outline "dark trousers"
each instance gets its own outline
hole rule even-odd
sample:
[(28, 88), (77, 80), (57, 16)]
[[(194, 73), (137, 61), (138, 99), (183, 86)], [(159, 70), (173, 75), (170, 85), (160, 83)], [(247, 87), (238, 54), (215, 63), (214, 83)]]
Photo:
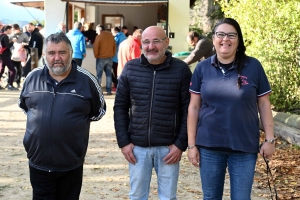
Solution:
[[(22, 72), (22, 76), (24, 76), (26, 78), (29, 72), (31, 72), (32, 65), (31, 62), (32, 58), (30, 57), (27, 61), (25, 65), (22, 69), (23, 69)], [(41, 58), (42, 57), (38, 57), (38, 62)], [(45, 63), (44, 60), (42, 60), (44, 66)], [(36, 64), (38, 65), (38, 63)], [(38, 67), (40, 66), (36, 66)]]
[(22, 75), (22, 69), (21, 62), (19, 61), (12, 61), (14, 65), (14, 66), (16, 69), (16, 78), (15, 80), (18, 85), (20, 84)]
[(81, 67), (82, 63), (82, 60), (84, 59), (73, 58), (73, 59), (76, 63), (77, 65)]
[(112, 71), (113, 69), (112, 78), (112, 82), (113, 82), (115, 87), (117, 87), (118, 82), (117, 75), (118, 63), (114, 62), (113, 61)]
[(50, 172), (38, 170), (32, 167), (29, 167), (30, 171), (30, 180), (33, 190), (33, 200), (78, 200), (80, 195), (82, 185), (83, 171), (83, 164), (82, 166), (73, 170), (65, 172)]
[(9, 75), (8, 84), (12, 86), (15, 78), (16, 72), (16, 71), (10, 57), (2, 57), (1, 60), (2, 60), (2, 64), (0, 66), (0, 80), (5, 70), (5, 66), (7, 66), (9, 70)]
[(24, 67), (23, 68), (23, 74), (22, 75), (26, 78), (28, 74), (31, 70), (31, 56), (27, 61)]

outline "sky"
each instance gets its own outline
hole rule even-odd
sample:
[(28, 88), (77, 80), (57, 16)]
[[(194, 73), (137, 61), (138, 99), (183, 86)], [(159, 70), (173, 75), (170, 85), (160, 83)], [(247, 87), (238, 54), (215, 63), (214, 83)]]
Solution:
[(26, 7), (18, 6), (10, 3), (10, 0), (0, 0), (0, 21), (7, 19), (14, 21), (16, 21), (13, 23), (17, 23), (19, 21), (27, 21), (29, 22), (37, 20), (40, 22), (43, 20), (44, 20), (44, 11), (38, 9)]

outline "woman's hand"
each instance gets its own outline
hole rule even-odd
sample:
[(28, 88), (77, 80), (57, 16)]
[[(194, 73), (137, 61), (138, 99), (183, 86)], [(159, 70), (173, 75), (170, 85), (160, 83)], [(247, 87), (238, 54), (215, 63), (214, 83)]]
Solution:
[(271, 158), (275, 151), (275, 144), (276, 143), (272, 144), (268, 142), (264, 142), (261, 147), (260, 150), (260, 155), (266, 158), (267, 159)]
[(188, 158), (191, 163), (196, 167), (199, 167), (200, 159), (200, 155), (198, 150), (197, 147), (195, 147), (188, 150)]

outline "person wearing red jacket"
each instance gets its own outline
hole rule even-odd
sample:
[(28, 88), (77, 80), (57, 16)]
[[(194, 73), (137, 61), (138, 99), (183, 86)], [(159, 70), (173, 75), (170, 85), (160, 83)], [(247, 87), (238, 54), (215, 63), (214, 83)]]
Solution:
[(143, 30), (141, 29), (136, 29), (132, 36), (130, 36), (120, 44), (119, 48), (118, 57), (118, 65), (117, 76), (119, 77), (124, 67), (126, 62), (133, 59), (138, 58), (141, 56), (141, 37)]

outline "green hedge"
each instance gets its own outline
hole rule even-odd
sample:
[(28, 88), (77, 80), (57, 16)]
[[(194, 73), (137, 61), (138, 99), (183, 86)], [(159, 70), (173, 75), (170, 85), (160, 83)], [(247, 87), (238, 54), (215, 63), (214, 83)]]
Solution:
[(247, 47), (246, 51), (247, 55), (255, 57), (260, 60), (268, 76), (273, 92), (270, 97), (274, 110), (288, 112), (300, 112), (300, 63), (299, 59), (300, 55), (300, 4), (299, 0), (243, 0), (236, 1), (236, 0), (223, 0), (219, 2), (226, 17), (230, 17), (236, 19), (241, 26), (245, 42)]

